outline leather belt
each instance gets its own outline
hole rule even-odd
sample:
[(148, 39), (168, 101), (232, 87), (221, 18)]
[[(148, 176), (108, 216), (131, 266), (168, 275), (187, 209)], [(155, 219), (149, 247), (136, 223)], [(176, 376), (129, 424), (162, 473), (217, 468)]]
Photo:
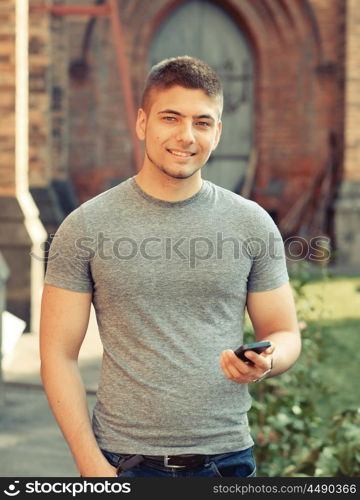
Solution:
[(169, 455), (161, 456), (150, 456), (144, 455), (144, 462), (150, 465), (156, 465), (164, 467), (177, 468), (193, 468), (204, 464), (206, 459), (209, 455), (193, 454), (184, 454), (186, 455), (181, 455), (167, 456)]
[(142, 462), (152, 467), (161, 469), (172, 468), (179, 468), (183, 469), (188, 468), (194, 468), (204, 464), (207, 457), (217, 456), (215, 455), (186, 454), (184, 455), (177, 455), (171, 456), (167, 455), (163, 456), (133, 455), (124, 456), (119, 462), (117, 468), (118, 473), (128, 470)]

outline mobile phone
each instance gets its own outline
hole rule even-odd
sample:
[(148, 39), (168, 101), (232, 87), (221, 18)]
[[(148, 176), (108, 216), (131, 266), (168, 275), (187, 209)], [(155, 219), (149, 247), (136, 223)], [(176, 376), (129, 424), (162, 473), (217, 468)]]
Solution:
[(267, 341), (263, 341), (261, 342), (257, 342), (253, 343), (245, 344), (241, 346), (236, 350), (234, 351), (237, 357), (243, 361), (250, 363), (252, 363), (250, 359), (249, 359), (243, 354), (247, 351), (250, 350), (254, 351), (259, 354), (271, 346), (271, 342)]

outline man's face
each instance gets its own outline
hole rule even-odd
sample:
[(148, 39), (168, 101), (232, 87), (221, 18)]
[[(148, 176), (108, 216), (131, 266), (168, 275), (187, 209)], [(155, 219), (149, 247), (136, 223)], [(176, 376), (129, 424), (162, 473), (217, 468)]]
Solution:
[(189, 89), (179, 86), (175, 86), (168, 89), (156, 89), (151, 92), (148, 106), (146, 110), (140, 109), (138, 113), (137, 124), (137, 133), (140, 140), (144, 140), (146, 152), (143, 167), (156, 168), (172, 178), (183, 179), (191, 177), (205, 165), (211, 153), (216, 147), (219, 141), (221, 132), (221, 123), (220, 119), (222, 107), (221, 97), (210, 97), (200, 89)]

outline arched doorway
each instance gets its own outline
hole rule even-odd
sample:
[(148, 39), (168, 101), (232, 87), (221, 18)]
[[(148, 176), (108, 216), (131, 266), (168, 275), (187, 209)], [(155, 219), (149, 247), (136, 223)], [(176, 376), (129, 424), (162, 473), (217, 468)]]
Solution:
[(219, 145), (202, 172), (204, 178), (233, 191), (238, 191), (242, 183), (249, 160), (252, 143), (253, 117), (253, 59), (249, 45), (239, 28), (227, 13), (219, 6), (209, 1), (203, 0), (191, 0), (184, 3), (174, 10), (160, 27), (152, 42), (149, 54), (149, 62), (150, 66), (165, 58), (174, 56), (189, 55), (203, 59), (216, 69), (221, 76), (224, 86), (225, 101), (223, 117), (223, 134)]

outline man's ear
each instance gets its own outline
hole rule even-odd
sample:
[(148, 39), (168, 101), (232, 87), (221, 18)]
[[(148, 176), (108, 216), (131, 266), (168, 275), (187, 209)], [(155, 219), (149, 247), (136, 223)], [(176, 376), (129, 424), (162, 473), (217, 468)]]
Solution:
[(145, 139), (147, 117), (145, 112), (141, 107), (138, 111), (138, 113), (136, 123), (136, 132), (139, 140), (144, 141)]
[(219, 142), (221, 136), (222, 130), (222, 123), (220, 120), (217, 125), (215, 136), (214, 143), (212, 150), (212, 151), (215, 150)]

